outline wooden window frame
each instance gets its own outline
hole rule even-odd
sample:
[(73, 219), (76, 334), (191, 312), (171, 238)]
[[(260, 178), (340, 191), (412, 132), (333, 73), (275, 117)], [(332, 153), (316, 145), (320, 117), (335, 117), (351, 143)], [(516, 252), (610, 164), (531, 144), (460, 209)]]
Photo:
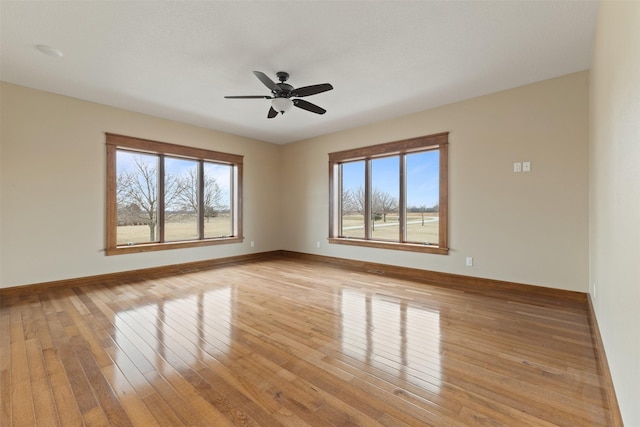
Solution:
[[(441, 254), (448, 254), (448, 132), (435, 134), (337, 152), (329, 153), (329, 243), (418, 252)], [(399, 236), (405, 236), (406, 191), (405, 166), (404, 156), (432, 150), (439, 150), (439, 240), (437, 245), (413, 243), (404, 241), (395, 242), (378, 240), (372, 240), (369, 228), (369, 203), (365, 203), (365, 238), (339, 237), (341, 217), (341, 198), (340, 165), (344, 163), (363, 160), (367, 161), (365, 165), (365, 194), (369, 194), (371, 185), (370, 174), (370, 160), (378, 158), (400, 155), (400, 181), (401, 189), (399, 199), (400, 217)]]
[[(174, 144), (115, 134), (106, 133), (107, 168), (106, 221), (106, 255), (113, 255), (197, 247), (223, 244), (240, 243), (244, 240), (242, 214), (243, 209), (242, 194), (243, 156), (190, 147)], [(116, 156), (119, 149), (161, 156), (181, 157), (187, 159), (200, 161), (198, 168), (202, 168), (202, 161), (226, 164), (232, 166), (233, 173), (231, 202), (233, 235), (228, 237), (210, 238), (201, 238), (197, 240), (174, 241), (164, 242), (162, 237), (160, 242), (142, 243), (131, 245), (117, 245), (117, 203), (116, 196), (117, 174), (117, 160)], [(163, 209), (159, 209), (158, 216), (159, 229), (163, 227)], [(159, 179), (159, 186), (163, 186), (164, 179)], [(161, 175), (164, 163), (160, 162), (160, 171)], [(204, 236), (201, 229), (198, 236)], [(162, 230), (159, 236), (163, 236)]]

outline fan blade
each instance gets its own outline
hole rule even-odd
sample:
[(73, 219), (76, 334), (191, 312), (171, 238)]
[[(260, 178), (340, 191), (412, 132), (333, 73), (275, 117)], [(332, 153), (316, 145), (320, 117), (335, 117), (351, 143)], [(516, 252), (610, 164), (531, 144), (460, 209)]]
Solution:
[(280, 89), (275, 82), (274, 82), (265, 74), (259, 71), (253, 71), (254, 75), (267, 87), (272, 91), (277, 93)]
[(268, 112), (267, 118), (273, 118), (277, 116), (278, 113), (272, 106)]
[(327, 111), (326, 110), (314, 104), (304, 100), (300, 99), (294, 99), (293, 102), (296, 107), (315, 113), (319, 114), (323, 114)]
[(230, 99), (271, 99), (273, 98), (269, 96), (259, 95), (261, 96), (255, 95), (257, 96), (226, 96), (223, 98)]
[(334, 89), (332, 85), (328, 83), (321, 84), (308, 86), (295, 89), (291, 92), (291, 96), (300, 97), (304, 97), (324, 92)]

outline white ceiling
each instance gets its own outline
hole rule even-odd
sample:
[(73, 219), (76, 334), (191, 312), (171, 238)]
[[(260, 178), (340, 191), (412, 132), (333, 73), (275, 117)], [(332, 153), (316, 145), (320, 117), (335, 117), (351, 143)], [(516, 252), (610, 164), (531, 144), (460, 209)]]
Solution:
[[(4, 81), (266, 141), (282, 144), (402, 115), (590, 68), (597, 1), (168, 1), (0, 1), (1, 62), (0, 77)], [(223, 95), (269, 95), (269, 90), (253, 75), (252, 70), (263, 71), (275, 81), (277, 70), (291, 73), (289, 83), (296, 87), (329, 82), (335, 90), (304, 98), (329, 110), (324, 116), (297, 109), (272, 119), (265, 118), (271, 102), (264, 99), (238, 100), (223, 99)], [(63, 51), (63, 58), (45, 56), (34, 47), (42, 43)]]

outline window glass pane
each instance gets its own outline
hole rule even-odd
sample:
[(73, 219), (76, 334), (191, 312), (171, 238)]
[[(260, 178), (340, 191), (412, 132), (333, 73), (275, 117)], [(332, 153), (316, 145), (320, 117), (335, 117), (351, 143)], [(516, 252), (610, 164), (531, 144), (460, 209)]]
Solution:
[(406, 189), (407, 199), (406, 228), (406, 241), (437, 245), (439, 241), (439, 155), (438, 149), (425, 152), (406, 155)]
[(341, 221), (342, 228), (340, 232), (340, 237), (350, 237), (363, 239), (365, 236), (364, 221), (365, 199), (365, 161), (359, 161), (341, 164), (342, 187), (341, 192), (342, 214)]
[(382, 158), (371, 160), (371, 178), (372, 182), (371, 199), (371, 237), (374, 239), (379, 239), (395, 241), (399, 241), (399, 156)]
[(165, 162), (164, 198), (165, 202), (165, 222), (164, 233), (165, 241), (190, 240), (198, 238), (198, 165), (198, 161), (166, 157)]
[(116, 170), (117, 236), (117, 245), (154, 242), (158, 241), (157, 229), (158, 189), (158, 156), (118, 150), (116, 156)]
[(227, 165), (204, 162), (204, 238), (212, 238), (233, 235), (233, 227), (231, 203), (232, 199), (231, 189), (233, 166)]

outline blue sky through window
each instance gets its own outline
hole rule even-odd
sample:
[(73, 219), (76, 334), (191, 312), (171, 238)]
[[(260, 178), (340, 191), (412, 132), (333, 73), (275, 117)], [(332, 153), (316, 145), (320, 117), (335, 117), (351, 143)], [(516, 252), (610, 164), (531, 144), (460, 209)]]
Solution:
[(431, 207), (439, 203), (439, 150), (434, 150), (418, 153), (406, 155), (407, 203), (408, 208), (414, 206), (418, 207), (422, 206)]

